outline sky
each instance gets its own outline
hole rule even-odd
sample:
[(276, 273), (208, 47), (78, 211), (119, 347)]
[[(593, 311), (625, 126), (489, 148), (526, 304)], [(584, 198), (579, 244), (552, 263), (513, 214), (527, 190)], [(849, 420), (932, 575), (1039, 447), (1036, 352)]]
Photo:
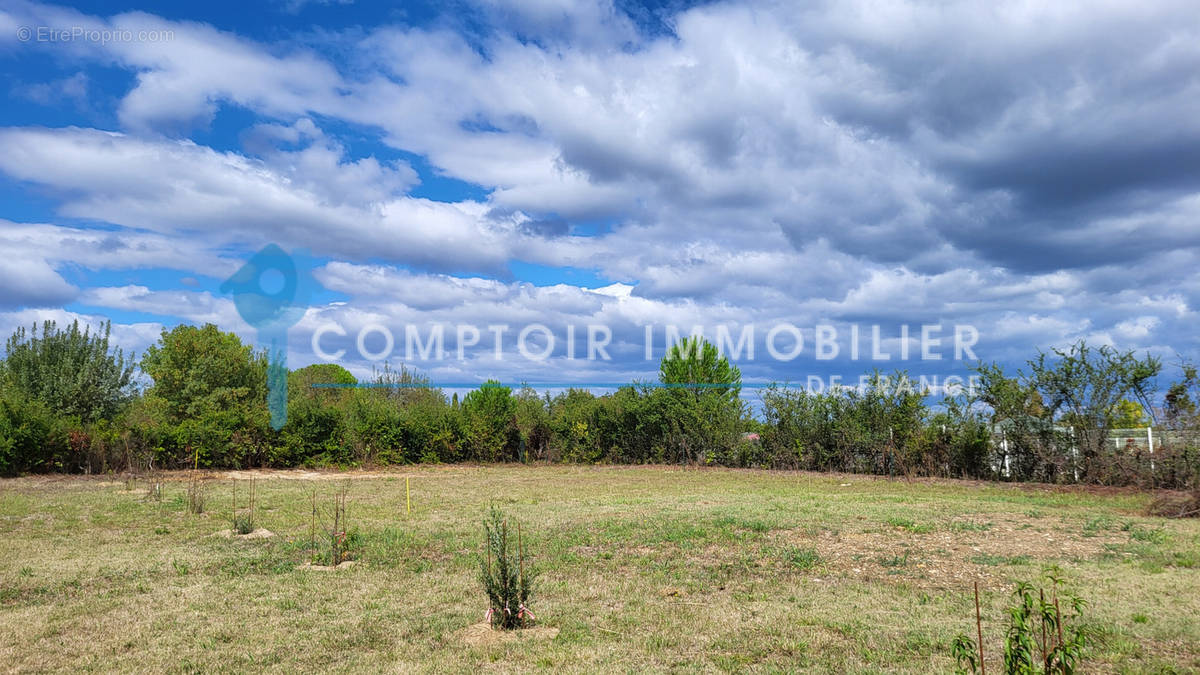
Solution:
[[(289, 366), (334, 360), (364, 378), (384, 362), (414, 366), (439, 383), (512, 382), (596, 385), (654, 378), (670, 324), (682, 332), (753, 329), (754, 353), (731, 354), (748, 384), (857, 378), (875, 368), (936, 377), (965, 376), (972, 357), (1018, 368), (1036, 353), (1078, 341), (1152, 353), (1172, 365), (1200, 353), (1200, 12), (1188, 1), (1066, 3), (917, 1), (640, 3), (605, 0), (458, 0), (401, 4), (300, 0), (187, 3), (95, 2), (76, 6), (0, 1), (0, 333), (43, 320), (111, 323), (115, 343), (138, 355), (175, 324), (211, 322), (262, 345), (221, 283), (271, 243), (294, 255), (316, 283), (287, 335)], [(419, 346), (442, 325), (447, 356), (407, 349), (407, 331)], [(588, 325), (605, 327), (604, 358), (585, 359)], [(973, 330), (966, 352), (952, 348), (956, 325)], [(507, 326), (497, 351), (488, 326)], [(921, 326), (929, 326), (926, 356), (921, 358)], [(818, 350), (823, 325), (837, 333)]]

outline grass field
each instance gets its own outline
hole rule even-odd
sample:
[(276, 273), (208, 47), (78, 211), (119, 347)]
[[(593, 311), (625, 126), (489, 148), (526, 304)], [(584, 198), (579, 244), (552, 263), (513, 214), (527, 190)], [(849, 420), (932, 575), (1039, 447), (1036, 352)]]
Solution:
[[(205, 514), (189, 514), (185, 503), (186, 473), (167, 481), (163, 502), (146, 499), (147, 482), (75, 477), (32, 477), (0, 481), (0, 669), (206, 672), (256, 669), (380, 671), (517, 671), (810, 670), (816, 672), (947, 672), (953, 668), (948, 645), (957, 632), (974, 631), (972, 581), (980, 581), (991, 672), (999, 671), (1002, 614), (1015, 580), (1036, 578), (1051, 564), (1090, 605), (1086, 618), (1100, 637), (1084, 672), (1193, 672), (1200, 669), (1200, 521), (1171, 521), (1141, 516), (1148, 495), (966, 483), (889, 481), (858, 476), (651, 467), (451, 466), (378, 474), (257, 473), (258, 523), (278, 534), (271, 539), (239, 540), (211, 536), (228, 527), (233, 483), (245, 499), (248, 473), (211, 475)], [(479, 629), (486, 607), (476, 576), (482, 516), (493, 501), (521, 523), (542, 575), (532, 606), (542, 628), (506, 639)], [(360, 533), (359, 565), (335, 572), (296, 569), (307, 560), (313, 490), (323, 508), (348, 484), (348, 520)], [(405, 477), (411, 477), (413, 512), (405, 514)]]

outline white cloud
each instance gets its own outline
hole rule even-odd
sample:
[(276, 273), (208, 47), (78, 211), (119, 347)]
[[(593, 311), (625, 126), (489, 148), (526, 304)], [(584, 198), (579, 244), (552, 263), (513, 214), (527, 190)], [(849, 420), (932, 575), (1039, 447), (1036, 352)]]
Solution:
[[(443, 28), (372, 27), (307, 47), (304, 35), (268, 45), (208, 26), (136, 13), (101, 19), (42, 5), (15, 4), (0, 16), (0, 24), (58, 23), (173, 30), (171, 42), (66, 45), (80, 61), (112, 64), (135, 73), (138, 81), (119, 104), (120, 133), (78, 129), (0, 129), (0, 172), (53, 191), (64, 217), (98, 220), (121, 227), (107, 234), (40, 224), (0, 232), (19, 304), (63, 302), (77, 292), (60, 274), (65, 266), (166, 266), (210, 275), (231, 265), (228, 253), (275, 242), (329, 257), (319, 278), (350, 301), (317, 307), (297, 331), (311, 331), (317, 319), (339, 317), (357, 326), (370, 321), (611, 322), (618, 339), (632, 343), (644, 322), (711, 325), (723, 321), (973, 323), (984, 337), (983, 358), (1016, 359), (1084, 335), (1130, 347), (1169, 344), (1196, 351), (1194, 320), (1200, 300), (1200, 249), (1194, 234), (1200, 202), (1200, 91), (1191, 75), (1200, 63), (1200, 19), (1186, 2), (1112, 3), (1083, 7), (1012, 2), (984, 8), (970, 3), (711, 3), (666, 16), (671, 35), (648, 35), (605, 0), (490, 0), (479, 4), (490, 29), (468, 37)], [(426, 158), (438, 173), (483, 187), (487, 198), (449, 203), (408, 196), (419, 177), (408, 164), (352, 154), (338, 132), (347, 129)], [(109, 306), (236, 322), (217, 298), (125, 287), (83, 291), (91, 301)], [(503, 281), (510, 260), (593, 269), (619, 285), (595, 291)], [(251, 111), (261, 119), (243, 135), (244, 152), (214, 150), (186, 139), (227, 104)], [(564, 234), (583, 220), (601, 222), (598, 236)]]

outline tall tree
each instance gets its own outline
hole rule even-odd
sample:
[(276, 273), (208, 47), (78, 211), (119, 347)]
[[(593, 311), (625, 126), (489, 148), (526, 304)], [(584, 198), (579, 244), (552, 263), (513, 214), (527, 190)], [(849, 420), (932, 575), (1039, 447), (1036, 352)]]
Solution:
[(714, 454), (730, 449), (736, 440), (744, 408), (740, 399), (741, 371), (720, 354), (713, 344), (699, 336), (691, 336), (673, 345), (661, 361), (659, 378), (667, 391), (651, 393), (650, 400), (666, 411), (664, 418), (671, 421), (666, 444), (673, 447), (677, 461), (699, 462)]
[(142, 370), (154, 380), (149, 394), (164, 401), (170, 419), (175, 422), (200, 416), (209, 411), (265, 401), (267, 361), (264, 355), (255, 353), (250, 345), (243, 344), (236, 334), (222, 331), (212, 323), (201, 327), (181, 324), (170, 331), (163, 331), (158, 343), (147, 350), (141, 361)]
[(690, 336), (671, 346), (660, 363), (659, 380), (669, 388), (689, 391), (694, 398), (718, 398), (727, 402), (736, 401), (740, 395), (741, 383), (741, 370), (731, 365), (725, 357), (721, 356), (713, 344), (699, 336)]
[(110, 348), (110, 323), (106, 321), (101, 330), (94, 333), (88, 328), (81, 330), (77, 320), (66, 329), (59, 329), (54, 321), (45, 321), (40, 334), (35, 324), (28, 332), (21, 327), (7, 341), (3, 373), (11, 385), (57, 414), (78, 417), (86, 423), (113, 417), (131, 396), (132, 359), (127, 360), (121, 350)]
[(1194, 362), (1184, 361), (1180, 365), (1184, 377), (1170, 386), (1164, 398), (1164, 416), (1171, 427), (1178, 428), (1194, 428), (1200, 424), (1200, 375), (1200, 370)]
[(266, 403), (268, 362), (265, 353), (257, 353), (234, 334), (221, 331), (213, 324), (202, 326), (181, 325), (162, 333), (159, 343), (149, 348), (142, 358), (141, 369), (155, 381), (144, 398), (153, 418), (158, 421), (177, 454), (173, 461), (190, 463), (194, 460), (210, 466), (244, 466), (265, 462), (269, 455), (269, 415)]
[(1083, 461), (1083, 471), (1087, 473), (1106, 447), (1106, 442), (1114, 425), (1120, 402), (1127, 398), (1136, 400), (1148, 411), (1154, 391), (1154, 381), (1161, 370), (1161, 360), (1151, 356), (1139, 359), (1133, 351), (1121, 351), (1106, 345), (1094, 350), (1081, 340), (1065, 350), (1054, 350), (1052, 355), (1040, 352), (1037, 358), (1029, 362), (1031, 383), (1040, 393), (1050, 417), (1069, 424), (1073, 430)]
[(475, 459), (482, 461), (505, 461), (514, 459), (519, 438), (516, 423), (516, 402), (509, 387), (503, 386), (497, 381), (489, 380), (478, 389), (470, 392), (463, 399), (461, 408), (466, 427), (467, 440)]

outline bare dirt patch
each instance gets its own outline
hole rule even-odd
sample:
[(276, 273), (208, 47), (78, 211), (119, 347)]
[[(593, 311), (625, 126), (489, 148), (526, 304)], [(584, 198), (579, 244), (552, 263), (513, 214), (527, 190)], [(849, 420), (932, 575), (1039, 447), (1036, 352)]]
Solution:
[(396, 472), (378, 471), (325, 471), (298, 469), (255, 469), (251, 470), (234, 470), (223, 472), (222, 477), (234, 480), (267, 479), (304, 480), (346, 480), (371, 479), (402, 475)]
[(272, 532), (264, 528), (258, 528), (246, 534), (239, 534), (232, 530), (223, 530), (213, 534), (214, 537), (229, 538), (243, 540), (268, 539), (276, 535)]
[(785, 540), (815, 548), (822, 564), (835, 571), (855, 578), (874, 579), (898, 577), (929, 588), (956, 588), (976, 580), (989, 587), (1006, 587), (1012, 564), (1077, 559), (1090, 559), (1104, 553), (1106, 545), (1123, 541), (1116, 533), (1104, 533), (1089, 537), (1052, 529), (1035, 529), (1016, 522), (996, 522), (985, 532), (940, 531), (920, 534), (900, 531), (834, 532), (824, 531), (814, 537), (795, 532), (782, 535)]
[(537, 626), (516, 630), (496, 630), (488, 622), (481, 622), (468, 627), (458, 632), (458, 640), (470, 646), (485, 646), (515, 641), (538, 640), (550, 640), (558, 635), (560, 629), (551, 627)]
[(358, 561), (345, 561), (335, 566), (323, 565), (318, 565), (310, 563), (305, 563), (297, 567), (297, 569), (302, 570), (319, 571), (324, 572), (348, 569), (356, 565)]

